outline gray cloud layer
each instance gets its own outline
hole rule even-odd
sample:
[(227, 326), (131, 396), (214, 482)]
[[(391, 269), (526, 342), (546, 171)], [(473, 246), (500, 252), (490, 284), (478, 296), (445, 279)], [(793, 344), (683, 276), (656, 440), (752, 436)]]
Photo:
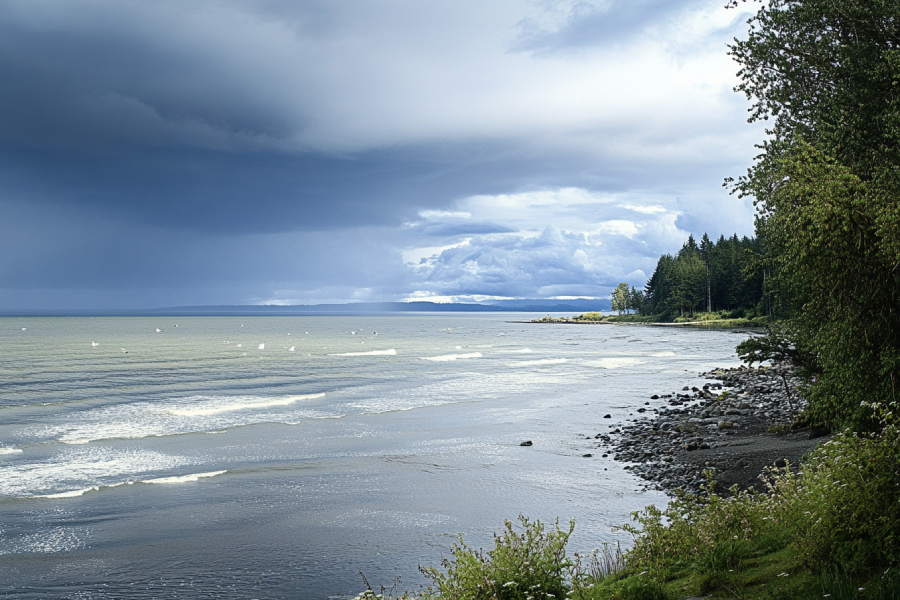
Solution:
[[(394, 299), (418, 291), (445, 295), (484, 294), (507, 296), (601, 294), (617, 275), (639, 271), (659, 248), (639, 242), (590, 259), (605, 264), (586, 270), (573, 240), (602, 221), (585, 214), (571, 220), (585, 206), (558, 204), (538, 222), (518, 222), (502, 212), (484, 216), (420, 218), (422, 210), (456, 210), (470, 199), (567, 188), (639, 198), (665, 198), (674, 223), (692, 230), (749, 227), (749, 207), (718, 193), (720, 178), (746, 166), (759, 132), (742, 126), (742, 101), (729, 93), (731, 71), (721, 48), (737, 22), (713, 2), (460, 2), (441, 5), (403, 0), (371, 2), (137, 2), (22, 0), (0, 4), (0, 212), (4, 234), (0, 246), (0, 308), (236, 302), (288, 298), (293, 300)], [(468, 245), (438, 256), (426, 270), (405, 264), (401, 256), (413, 248), (457, 245), (466, 237)]]

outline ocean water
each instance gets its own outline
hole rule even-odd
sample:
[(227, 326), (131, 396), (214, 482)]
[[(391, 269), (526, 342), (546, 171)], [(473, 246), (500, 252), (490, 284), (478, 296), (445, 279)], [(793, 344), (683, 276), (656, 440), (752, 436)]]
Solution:
[(581, 456), (593, 450), (578, 434), (596, 434), (635, 415), (650, 395), (696, 384), (699, 371), (738, 364), (733, 347), (746, 336), (735, 332), (606, 325), (542, 325), (521, 323), (534, 315), (415, 314), (395, 316), (124, 318), (1, 318), (0, 329), (0, 593), (9, 598), (328, 598), (364, 590), (361, 571), (370, 583), (415, 588), (425, 583), (416, 566), (437, 565), (459, 532), (470, 545), (489, 546), (505, 520), (521, 514), (546, 521), (577, 522), (569, 550), (589, 550), (605, 542), (629, 542), (618, 528), (634, 509), (667, 502), (662, 493), (641, 491), (641, 483), (610, 458)]

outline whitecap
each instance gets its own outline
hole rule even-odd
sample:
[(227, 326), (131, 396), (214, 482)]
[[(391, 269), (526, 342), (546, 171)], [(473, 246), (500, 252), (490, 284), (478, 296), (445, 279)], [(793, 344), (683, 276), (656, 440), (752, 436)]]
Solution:
[(611, 369), (646, 364), (646, 362), (635, 358), (605, 358), (594, 361), (587, 361), (581, 364), (596, 367), (607, 369)]
[(429, 357), (419, 357), (423, 360), (427, 360), (436, 362), (440, 362), (453, 361), (459, 359), (477, 358), (481, 358), (482, 354), (479, 352), (472, 353), (454, 354)]
[(4, 447), (0, 447), (0, 455), (7, 454), (11, 454), (22, 453), (23, 451), (22, 449), (18, 448)]
[(653, 353), (649, 355), (651, 356), (656, 357), (663, 357), (676, 356), (676, 353), (671, 351), (667, 351), (663, 352)]
[(218, 397), (191, 407), (181, 408), (168, 411), (177, 416), (204, 416), (249, 409), (257, 409), (278, 406), (286, 406), (302, 400), (316, 399), (323, 397), (324, 393), (290, 396), (279, 398), (263, 398), (251, 401), (246, 401), (246, 397), (241, 397), (230, 399)]
[(186, 467), (194, 462), (185, 457), (147, 450), (119, 450), (97, 447), (67, 449), (55, 453), (41, 461), (0, 465), (0, 495), (12, 497), (74, 497), (96, 488), (130, 482), (142, 474), (163, 472)]
[(530, 353), (534, 352), (531, 349), (527, 348), (520, 348), (522, 349), (507, 350), (506, 353), (518, 354), (519, 353)]
[(527, 361), (522, 361), (508, 364), (511, 367), (519, 367), (534, 366), (549, 365), (566, 363), (568, 359), (564, 358), (557, 358), (553, 359), (543, 359)]
[(380, 350), (364, 352), (354, 352), (333, 354), (329, 354), (329, 356), (342, 356), (346, 357), (353, 356), (392, 356), (397, 354), (395, 349), (389, 349), (387, 350)]
[(140, 481), (140, 483), (153, 484), (174, 484), (197, 481), (201, 478), (207, 478), (212, 477), (226, 473), (228, 470), (220, 470), (222, 471), (217, 471), (191, 474), (182, 476), (163, 477)]
[(52, 499), (63, 498), (78, 497), (88, 492), (100, 490), (98, 486), (92, 486), (92, 487), (51, 494), (39, 495), (33, 496), (36, 498), (47, 498)]

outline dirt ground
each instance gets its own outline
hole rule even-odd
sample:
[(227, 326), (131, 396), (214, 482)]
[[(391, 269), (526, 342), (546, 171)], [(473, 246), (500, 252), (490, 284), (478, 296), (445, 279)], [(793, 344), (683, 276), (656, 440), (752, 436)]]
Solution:
[(786, 461), (795, 472), (804, 455), (810, 452), (819, 444), (829, 440), (831, 435), (822, 435), (810, 440), (810, 428), (805, 428), (787, 433), (769, 433), (765, 425), (757, 420), (750, 420), (745, 428), (738, 430), (732, 435), (725, 436), (718, 446), (714, 448), (676, 454), (675, 462), (695, 467), (715, 467), (716, 473), (717, 492), (723, 492), (736, 484), (742, 489), (754, 488), (760, 490), (764, 490), (764, 484), (759, 477), (766, 467), (778, 466), (783, 469)]

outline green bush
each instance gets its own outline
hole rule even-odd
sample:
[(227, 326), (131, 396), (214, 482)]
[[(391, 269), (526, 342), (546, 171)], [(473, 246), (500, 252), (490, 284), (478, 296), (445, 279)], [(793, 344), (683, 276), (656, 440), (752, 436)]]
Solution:
[[(815, 449), (799, 471), (773, 470), (768, 473), (767, 493), (737, 492), (726, 498), (711, 493), (706, 497), (683, 495), (675, 498), (664, 511), (652, 506), (634, 515), (641, 528), (627, 527), (635, 536), (635, 545), (627, 556), (630, 567), (662, 574), (692, 572), (709, 577), (724, 572), (739, 571), (745, 560), (779, 551), (790, 544), (798, 556), (799, 564), (815, 573), (826, 573), (820, 578), (824, 584), (839, 589), (843, 580), (864, 581), (880, 576), (879, 589), (900, 589), (891, 578), (880, 577), (884, 570), (900, 563), (900, 432), (895, 425), (886, 425), (878, 435), (841, 434)], [(839, 569), (843, 579), (832, 575)]]
[(604, 319), (604, 315), (599, 312), (588, 312), (581, 315), (574, 317), (574, 320), (593, 321), (600, 321)]
[(780, 477), (774, 490), (780, 520), (791, 528), (794, 542), (801, 551), (807, 564), (813, 568), (841, 567), (853, 575), (900, 563), (900, 451), (900, 436), (896, 427), (888, 426), (880, 435), (868, 436), (845, 433), (819, 447), (797, 475), (786, 474)]
[(574, 528), (574, 521), (570, 522), (568, 531), (559, 528), (558, 520), (553, 530), (548, 531), (540, 521), (532, 522), (520, 514), (521, 532), (517, 532), (510, 520), (505, 522), (505, 530), (502, 535), (495, 535), (495, 545), (491, 551), (473, 550), (459, 536), (459, 542), (451, 547), (452, 558), (441, 561), (445, 573), (435, 568), (420, 567), (420, 571), (433, 582), (426, 593), (426, 597), (448, 600), (538, 600), (566, 598), (569, 590), (567, 580), (575, 564), (566, 557), (565, 547)]

